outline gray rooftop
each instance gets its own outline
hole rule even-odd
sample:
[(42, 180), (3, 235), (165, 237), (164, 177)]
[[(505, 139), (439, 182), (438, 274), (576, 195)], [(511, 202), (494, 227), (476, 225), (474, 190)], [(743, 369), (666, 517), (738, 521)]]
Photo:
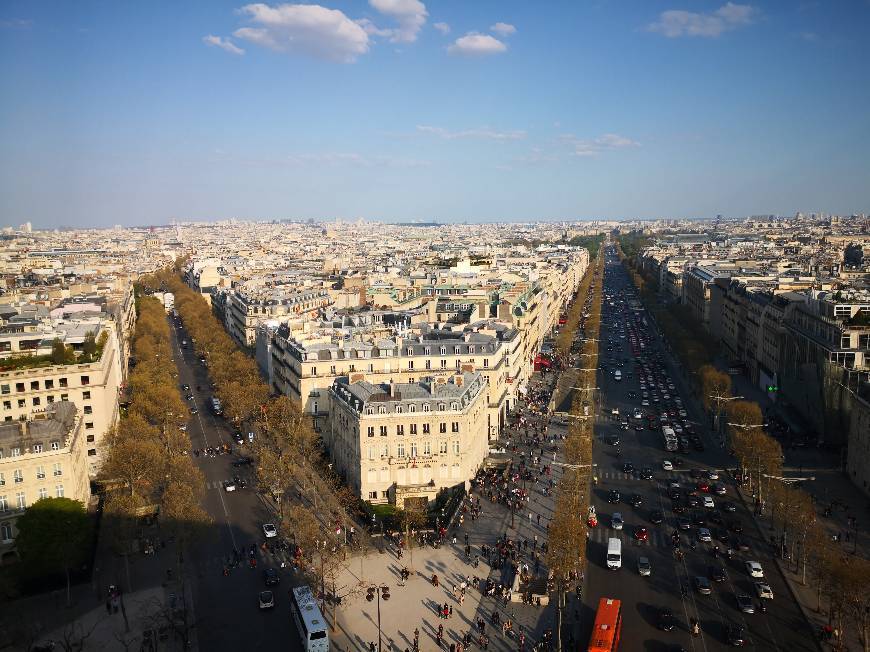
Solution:
[(21, 442), (25, 448), (29, 442), (40, 442), (45, 443), (55, 440), (63, 441), (66, 436), (74, 426), (77, 412), (75, 404), (68, 401), (60, 401), (47, 407), (45, 413), (46, 419), (36, 419), (24, 422), (17, 421), (0, 423), (0, 445), (6, 447)]

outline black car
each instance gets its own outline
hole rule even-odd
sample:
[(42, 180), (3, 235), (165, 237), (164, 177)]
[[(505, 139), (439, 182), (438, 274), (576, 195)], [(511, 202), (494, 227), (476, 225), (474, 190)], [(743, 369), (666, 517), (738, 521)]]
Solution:
[(190, 385), (188, 384), (183, 384), (182, 386), (182, 390), (186, 392), (189, 392), (190, 390)]
[(731, 502), (721, 502), (720, 506), (725, 512), (732, 513), (736, 512), (736, 505)]
[(739, 537), (734, 537), (732, 540), (732, 547), (737, 550), (742, 551), (749, 551), (749, 545), (746, 540)]
[(719, 565), (709, 565), (708, 568), (708, 575), (711, 580), (715, 582), (724, 582), (727, 578), (726, 572), (723, 566)]
[(687, 498), (687, 502), (690, 507), (694, 508), (699, 507), (701, 502), (700, 498), (696, 495), (689, 495)]
[(674, 487), (669, 490), (669, 497), (673, 500), (675, 501), (680, 499), (682, 495), (682, 493), (679, 489)]
[(273, 568), (266, 568), (263, 572), (263, 576), (264, 582), (266, 586), (274, 586), (280, 583), (280, 576), (277, 571)]
[(628, 502), (632, 507), (636, 508), (640, 507), (643, 501), (641, 496), (636, 493), (631, 495)]
[(233, 462), (233, 467), (238, 467), (251, 466), (254, 462), (253, 458), (247, 457), (241, 457)]
[(726, 625), (726, 638), (729, 645), (736, 647), (744, 646), (746, 644), (745, 629), (743, 625), (734, 623)]
[(657, 625), (658, 629), (669, 632), (673, 630), (675, 626), (675, 619), (672, 612), (669, 608), (663, 608), (659, 611)]
[(733, 532), (739, 534), (743, 532), (743, 528), (741, 522), (735, 519), (732, 519), (727, 522), (727, 528)]
[(716, 533), (717, 540), (724, 544), (728, 544), (730, 540), (730, 537), (727, 531), (723, 528), (719, 528)]
[(609, 492), (608, 497), (608, 502), (612, 504), (619, 503), (621, 499), (621, 495), (619, 491), (614, 489)]
[(691, 469), (690, 474), (690, 476), (694, 479), (700, 479), (706, 475), (701, 469), (694, 468), (696, 469)]
[(696, 511), (692, 513), (691, 518), (693, 524), (698, 527), (703, 527), (706, 523), (706, 517), (704, 513)]
[(650, 522), (656, 525), (661, 524), (664, 518), (663, 512), (660, 510), (655, 510), (650, 513), (649, 518)]
[(630, 474), (634, 472), (634, 468), (632, 463), (630, 462), (625, 462), (622, 467), (623, 474), (624, 473)]
[(694, 585), (696, 590), (701, 594), (706, 595), (710, 595), (712, 592), (712, 587), (709, 580), (705, 577), (701, 576), (696, 576), (694, 579)]

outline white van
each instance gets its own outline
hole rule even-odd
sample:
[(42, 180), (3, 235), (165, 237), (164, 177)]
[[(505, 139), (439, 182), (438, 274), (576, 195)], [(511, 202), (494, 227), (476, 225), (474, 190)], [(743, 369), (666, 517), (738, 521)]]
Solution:
[(621, 569), (621, 540), (617, 538), (608, 538), (607, 557), (607, 569)]
[(614, 380), (618, 382), (622, 380), (622, 374), (621, 370), (615, 370), (614, 373)]

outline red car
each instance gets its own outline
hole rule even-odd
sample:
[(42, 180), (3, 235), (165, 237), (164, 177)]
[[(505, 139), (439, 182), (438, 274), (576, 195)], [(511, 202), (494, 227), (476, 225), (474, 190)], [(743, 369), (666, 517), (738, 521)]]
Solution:
[(698, 490), (703, 492), (708, 493), (710, 492), (710, 486), (707, 482), (703, 481), (699, 481), (697, 484), (697, 488)]
[(647, 529), (643, 527), (635, 528), (634, 534), (634, 538), (639, 541), (648, 541), (648, 537), (649, 538)]

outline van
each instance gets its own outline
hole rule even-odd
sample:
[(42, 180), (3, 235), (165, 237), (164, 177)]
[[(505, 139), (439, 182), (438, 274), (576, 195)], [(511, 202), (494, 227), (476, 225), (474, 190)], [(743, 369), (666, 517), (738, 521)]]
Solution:
[(607, 557), (607, 569), (621, 569), (621, 540), (617, 538), (608, 538)]

